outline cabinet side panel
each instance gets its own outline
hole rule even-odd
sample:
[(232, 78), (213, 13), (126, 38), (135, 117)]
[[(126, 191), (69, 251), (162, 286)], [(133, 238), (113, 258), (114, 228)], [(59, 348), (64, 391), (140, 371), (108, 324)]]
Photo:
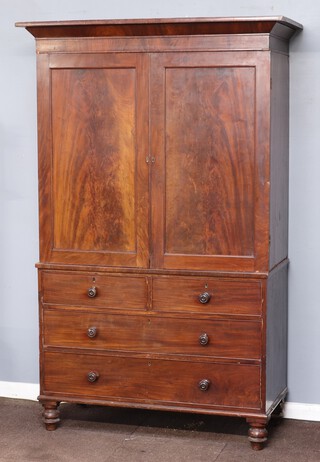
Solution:
[(287, 324), (288, 286), (287, 282), (288, 266), (284, 265), (278, 270), (273, 272), (268, 280), (267, 291), (267, 314), (266, 318), (267, 332), (267, 342), (266, 349), (267, 353), (266, 364), (266, 375), (267, 379), (266, 390), (266, 408), (267, 412), (277, 398), (285, 389), (287, 385)]
[(288, 181), (289, 157), (289, 79), (288, 56), (281, 54), (273, 53), (271, 61), (271, 75), (272, 79), (271, 98), (271, 162), (270, 169), (271, 181), (270, 204), (270, 244), (269, 267), (271, 269), (287, 257), (288, 253)]

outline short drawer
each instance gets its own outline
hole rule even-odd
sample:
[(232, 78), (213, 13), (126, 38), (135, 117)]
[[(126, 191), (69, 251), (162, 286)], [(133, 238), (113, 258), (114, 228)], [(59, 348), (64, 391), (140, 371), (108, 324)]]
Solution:
[(144, 359), (106, 356), (45, 352), (43, 392), (47, 394), (56, 394), (66, 397), (70, 395), (94, 399), (145, 400), (177, 404), (211, 407), (220, 406), (257, 409), (261, 406), (260, 389), (260, 367), (256, 365), (240, 364), (226, 364)]
[(221, 320), (210, 321), (206, 320), (137, 315), (120, 315), (116, 314), (87, 312), (64, 309), (44, 309), (43, 322), (44, 346), (115, 350), (158, 354), (193, 355), (241, 359), (261, 359), (261, 321)]
[(153, 280), (153, 309), (157, 311), (186, 311), (198, 313), (211, 313), (257, 315), (261, 314), (262, 305), (261, 284), (259, 281), (250, 281), (243, 279), (199, 278), (177, 277), (155, 277)]
[(53, 304), (81, 305), (95, 307), (104, 307), (118, 309), (146, 309), (147, 303), (147, 281), (145, 277), (139, 277), (116, 275), (95, 274), (71, 272), (54, 272), (42, 271), (42, 281), (43, 302)]

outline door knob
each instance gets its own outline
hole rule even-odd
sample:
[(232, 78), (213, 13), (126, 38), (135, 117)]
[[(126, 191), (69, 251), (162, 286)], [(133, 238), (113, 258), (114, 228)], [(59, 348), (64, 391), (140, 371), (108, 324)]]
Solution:
[(96, 337), (97, 333), (97, 328), (93, 326), (87, 329), (87, 335), (89, 338), (93, 338)]
[(201, 380), (198, 384), (198, 388), (202, 391), (207, 391), (209, 389), (211, 381), (207, 379), (205, 379)]
[(94, 371), (90, 371), (89, 373), (88, 371), (87, 378), (88, 382), (92, 383), (98, 380), (99, 376), (99, 373)]
[(200, 294), (198, 297), (199, 302), (203, 304), (205, 304), (209, 302), (211, 298), (211, 295), (207, 292), (203, 292), (205, 293)]
[(204, 333), (199, 336), (199, 344), (203, 346), (206, 346), (209, 342), (209, 337), (207, 333)]
[(88, 297), (93, 298), (97, 295), (97, 291), (96, 287), (92, 286), (94, 287), (89, 288), (87, 291), (87, 293)]

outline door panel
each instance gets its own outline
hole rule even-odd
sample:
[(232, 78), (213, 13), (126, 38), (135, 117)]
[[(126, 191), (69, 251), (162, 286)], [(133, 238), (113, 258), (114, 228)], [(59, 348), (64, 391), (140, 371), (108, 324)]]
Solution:
[(198, 68), (166, 69), (166, 125), (165, 129), (166, 143), (165, 229), (165, 253), (170, 254), (219, 255), (236, 255), (253, 256), (253, 176), (254, 154), (254, 67), (242, 68)]
[(113, 251), (136, 252), (135, 196), (131, 194), (135, 186), (135, 79), (135, 69), (108, 69), (56, 69), (52, 71), (52, 102), (53, 158), (54, 248), (93, 251), (102, 251), (106, 249)]
[(51, 148), (44, 154), (51, 157), (50, 168), (51, 188), (47, 184), (51, 207), (50, 226), (41, 222), (46, 232), (45, 237), (51, 243), (42, 259), (47, 261), (113, 265), (148, 266), (148, 169), (144, 160), (147, 151), (148, 129), (145, 58), (138, 55), (126, 55), (67, 56), (52, 56), (48, 73), (49, 84), (48, 89), (51, 106), (50, 130), (52, 142)]
[[(151, 116), (152, 152), (156, 160), (152, 175), (153, 193), (153, 265), (167, 268), (230, 269), (254, 270), (259, 245), (258, 228), (264, 227), (264, 222), (260, 223), (259, 208), (264, 197), (260, 189), (265, 186), (257, 180), (258, 174), (257, 158), (267, 145), (257, 145), (256, 134), (263, 119), (257, 104), (257, 61), (248, 61), (242, 54), (230, 53), (227, 58), (216, 53), (159, 55), (152, 57), (151, 83), (152, 93)], [(267, 166), (262, 164), (259, 168), (263, 169)]]

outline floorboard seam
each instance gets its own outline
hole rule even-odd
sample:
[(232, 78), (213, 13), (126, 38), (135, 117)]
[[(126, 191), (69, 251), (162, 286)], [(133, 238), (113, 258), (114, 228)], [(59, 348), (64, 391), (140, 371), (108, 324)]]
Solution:
[(218, 461), (220, 456), (224, 450), (227, 445), (227, 443), (223, 443), (223, 446), (220, 451), (216, 458), (215, 458), (213, 462), (214, 462)]

